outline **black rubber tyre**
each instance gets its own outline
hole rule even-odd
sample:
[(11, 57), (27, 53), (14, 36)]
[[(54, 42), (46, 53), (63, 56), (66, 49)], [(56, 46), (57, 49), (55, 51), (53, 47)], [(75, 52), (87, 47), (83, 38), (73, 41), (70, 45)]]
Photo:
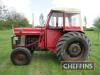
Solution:
[(59, 39), (59, 40), (56, 46), (57, 51), (56, 55), (57, 53), (58, 60), (63, 61), (67, 61), (65, 60), (70, 61), (81, 61), (86, 60), (86, 59), (88, 56), (90, 51), (90, 47), (91, 45), (89, 40), (83, 33), (79, 32), (69, 32), (65, 34)]
[(18, 65), (26, 65), (30, 63), (31, 59), (31, 55), (30, 51), (26, 48), (22, 47), (18, 47), (14, 49), (11, 54), (11, 57), (10, 57), (13, 64)]

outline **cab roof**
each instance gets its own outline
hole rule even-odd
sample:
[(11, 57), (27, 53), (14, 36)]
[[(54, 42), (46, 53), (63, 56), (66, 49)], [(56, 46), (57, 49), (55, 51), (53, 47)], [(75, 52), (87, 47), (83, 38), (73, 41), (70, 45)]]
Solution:
[(63, 12), (71, 14), (80, 14), (80, 10), (79, 9), (71, 8), (54, 8), (50, 10), (53, 12)]

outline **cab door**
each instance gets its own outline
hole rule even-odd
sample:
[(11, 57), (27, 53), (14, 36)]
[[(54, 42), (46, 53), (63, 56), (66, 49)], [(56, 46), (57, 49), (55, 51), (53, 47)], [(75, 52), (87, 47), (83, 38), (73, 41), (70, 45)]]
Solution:
[(63, 31), (63, 13), (59, 13), (55, 12), (57, 13), (52, 13), (51, 18), (50, 16), (49, 26), (46, 31), (46, 47), (52, 51), (55, 51), (56, 45), (61, 35), (61, 31)]

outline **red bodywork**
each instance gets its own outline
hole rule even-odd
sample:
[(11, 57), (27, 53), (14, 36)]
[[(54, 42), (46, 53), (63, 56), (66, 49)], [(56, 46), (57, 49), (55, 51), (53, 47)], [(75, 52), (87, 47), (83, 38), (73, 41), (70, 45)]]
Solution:
[(56, 45), (59, 39), (63, 34), (68, 32), (73, 31), (83, 32), (84, 31), (80, 28), (82, 27), (70, 26), (66, 27), (64, 23), (64, 25), (63, 28), (59, 29), (60, 28), (50, 29), (49, 26), (50, 17), (52, 13), (51, 11), (48, 17), (47, 23), (46, 23), (44, 28), (14, 28), (14, 33), (16, 36), (20, 36), (25, 35), (26, 36), (31, 35), (38, 36), (39, 37), (37, 41), (38, 41), (38, 46), (41, 50), (42, 49), (48, 50), (54, 53), (56, 53)]
[[(26, 36), (30, 35), (39, 36), (38, 45), (41, 49), (49, 50), (55, 53), (56, 51), (56, 45), (59, 39), (63, 34), (61, 33), (59, 29), (54, 30), (52, 29), (38, 28), (14, 28), (14, 32), (16, 36), (20, 36), (25, 35)], [(64, 31), (66, 32), (73, 31), (81, 31), (80, 27), (65, 27)]]

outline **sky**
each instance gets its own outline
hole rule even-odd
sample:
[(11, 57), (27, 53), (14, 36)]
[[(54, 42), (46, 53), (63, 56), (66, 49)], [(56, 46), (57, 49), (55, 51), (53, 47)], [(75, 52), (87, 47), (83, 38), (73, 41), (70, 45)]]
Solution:
[(100, 14), (100, 9), (99, 11), (100, 3), (99, 5), (100, 1), (98, 0), (2, 0), (4, 4), (8, 6), (9, 8), (13, 8), (17, 10), (15, 11), (22, 13), (26, 16), (29, 21), (29, 23), (32, 23), (33, 13), (34, 15), (34, 22), (35, 24), (39, 24), (39, 16), (42, 12), (43, 13), (45, 17), (46, 17), (49, 12), (50, 9), (53, 8), (59, 7), (70, 8), (77, 8), (81, 10), (82, 18), (85, 16), (87, 17), (87, 27), (91, 27), (93, 23), (95, 18), (97, 18)]

